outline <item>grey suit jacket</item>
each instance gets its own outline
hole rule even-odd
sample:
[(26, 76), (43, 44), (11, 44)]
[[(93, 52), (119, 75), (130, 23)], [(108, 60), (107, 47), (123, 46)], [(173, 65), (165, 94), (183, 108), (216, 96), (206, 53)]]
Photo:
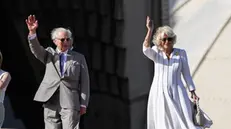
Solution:
[(49, 47), (45, 49), (41, 46), (37, 38), (38, 37), (36, 37), (32, 39), (28, 38), (29, 44), (29, 46), (32, 52), (36, 58), (46, 65), (46, 68), (44, 77), (38, 89), (34, 98), (35, 101), (46, 102), (47, 102), (58, 88), (59, 88), (59, 98), (60, 104), (62, 108), (66, 108), (79, 109), (81, 105), (88, 106), (89, 96), (89, 78), (88, 69), (85, 58), (83, 55), (74, 51), (69, 50), (67, 54), (66, 66), (64, 70), (64, 76), (61, 76), (60, 71), (60, 65), (59, 56), (57, 52), (53, 48)]

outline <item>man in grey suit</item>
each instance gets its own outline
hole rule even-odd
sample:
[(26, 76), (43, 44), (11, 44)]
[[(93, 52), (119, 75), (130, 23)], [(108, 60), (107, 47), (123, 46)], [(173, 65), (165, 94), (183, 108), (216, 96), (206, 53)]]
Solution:
[(82, 54), (76, 52), (71, 50), (72, 45), (73, 41), (72, 34), (70, 30), (62, 27), (53, 29), (51, 33), (51, 37), (56, 46), (56, 50), (50, 47), (44, 49), (40, 44), (36, 34), (36, 30), (38, 27), (38, 22), (34, 15), (30, 15), (26, 20), (26, 22), (29, 32), (28, 38), (29, 46), (32, 52), (36, 58), (46, 65), (45, 75), (36, 94), (34, 98), (35, 101), (44, 102), (44, 115), (45, 129), (78, 129), (79, 122), (80, 116), (86, 113), (86, 109), (88, 105), (89, 97), (89, 78), (88, 69), (85, 58)]

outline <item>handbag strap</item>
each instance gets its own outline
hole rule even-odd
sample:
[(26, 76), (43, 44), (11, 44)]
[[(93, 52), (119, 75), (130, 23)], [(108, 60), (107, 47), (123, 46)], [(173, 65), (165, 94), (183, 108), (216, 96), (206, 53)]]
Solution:
[(197, 108), (197, 112), (199, 112), (200, 111), (199, 100), (198, 98), (195, 102)]

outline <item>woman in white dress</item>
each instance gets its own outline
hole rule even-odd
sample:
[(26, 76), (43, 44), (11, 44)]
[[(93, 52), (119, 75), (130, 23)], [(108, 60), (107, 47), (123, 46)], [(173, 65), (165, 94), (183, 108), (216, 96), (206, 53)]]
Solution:
[(176, 42), (176, 36), (172, 29), (168, 26), (159, 27), (153, 37), (153, 41), (154, 45), (152, 48), (150, 45), (153, 27), (151, 21), (149, 17), (147, 17), (146, 26), (148, 31), (143, 44), (143, 52), (145, 56), (152, 60), (155, 64), (155, 69), (154, 78), (151, 87), (149, 95), (148, 103), (147, 116), (147, 128), (150, 129), (202, 129), (194, 125), (192, 118), (191, 100), (189, 99), (187, 91), (181, 79), (181, 74), (182, 74), (187, 85), (188, 90), (191, 92), (191, 96), (194, 100), (199, 99), (195, 92), (195, 87), (191, 76), (186, 53), (184, 49), (175, 48), (173, 47)]
[(5, 96), (5, 92), (9, 83), (11, 79), (11, 77), (9, 73), (10, 72), (7, 72), (1, 69), (1, 67), (3, 59), (2, 53), (0, 51), (0, 129), (2, 126), (4, 121), (5, 115), (4, 100)]

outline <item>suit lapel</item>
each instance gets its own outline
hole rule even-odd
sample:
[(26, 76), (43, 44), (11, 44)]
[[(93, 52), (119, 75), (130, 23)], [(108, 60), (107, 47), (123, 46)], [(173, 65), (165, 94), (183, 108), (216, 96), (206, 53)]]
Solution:
[(60, 65), (59, 54), (57, 53), (55, 53), (54, 58), (54, 63), (57, 70), (57, 72), (59, 75), (60, 77), (61, 75), (60, 69)]

